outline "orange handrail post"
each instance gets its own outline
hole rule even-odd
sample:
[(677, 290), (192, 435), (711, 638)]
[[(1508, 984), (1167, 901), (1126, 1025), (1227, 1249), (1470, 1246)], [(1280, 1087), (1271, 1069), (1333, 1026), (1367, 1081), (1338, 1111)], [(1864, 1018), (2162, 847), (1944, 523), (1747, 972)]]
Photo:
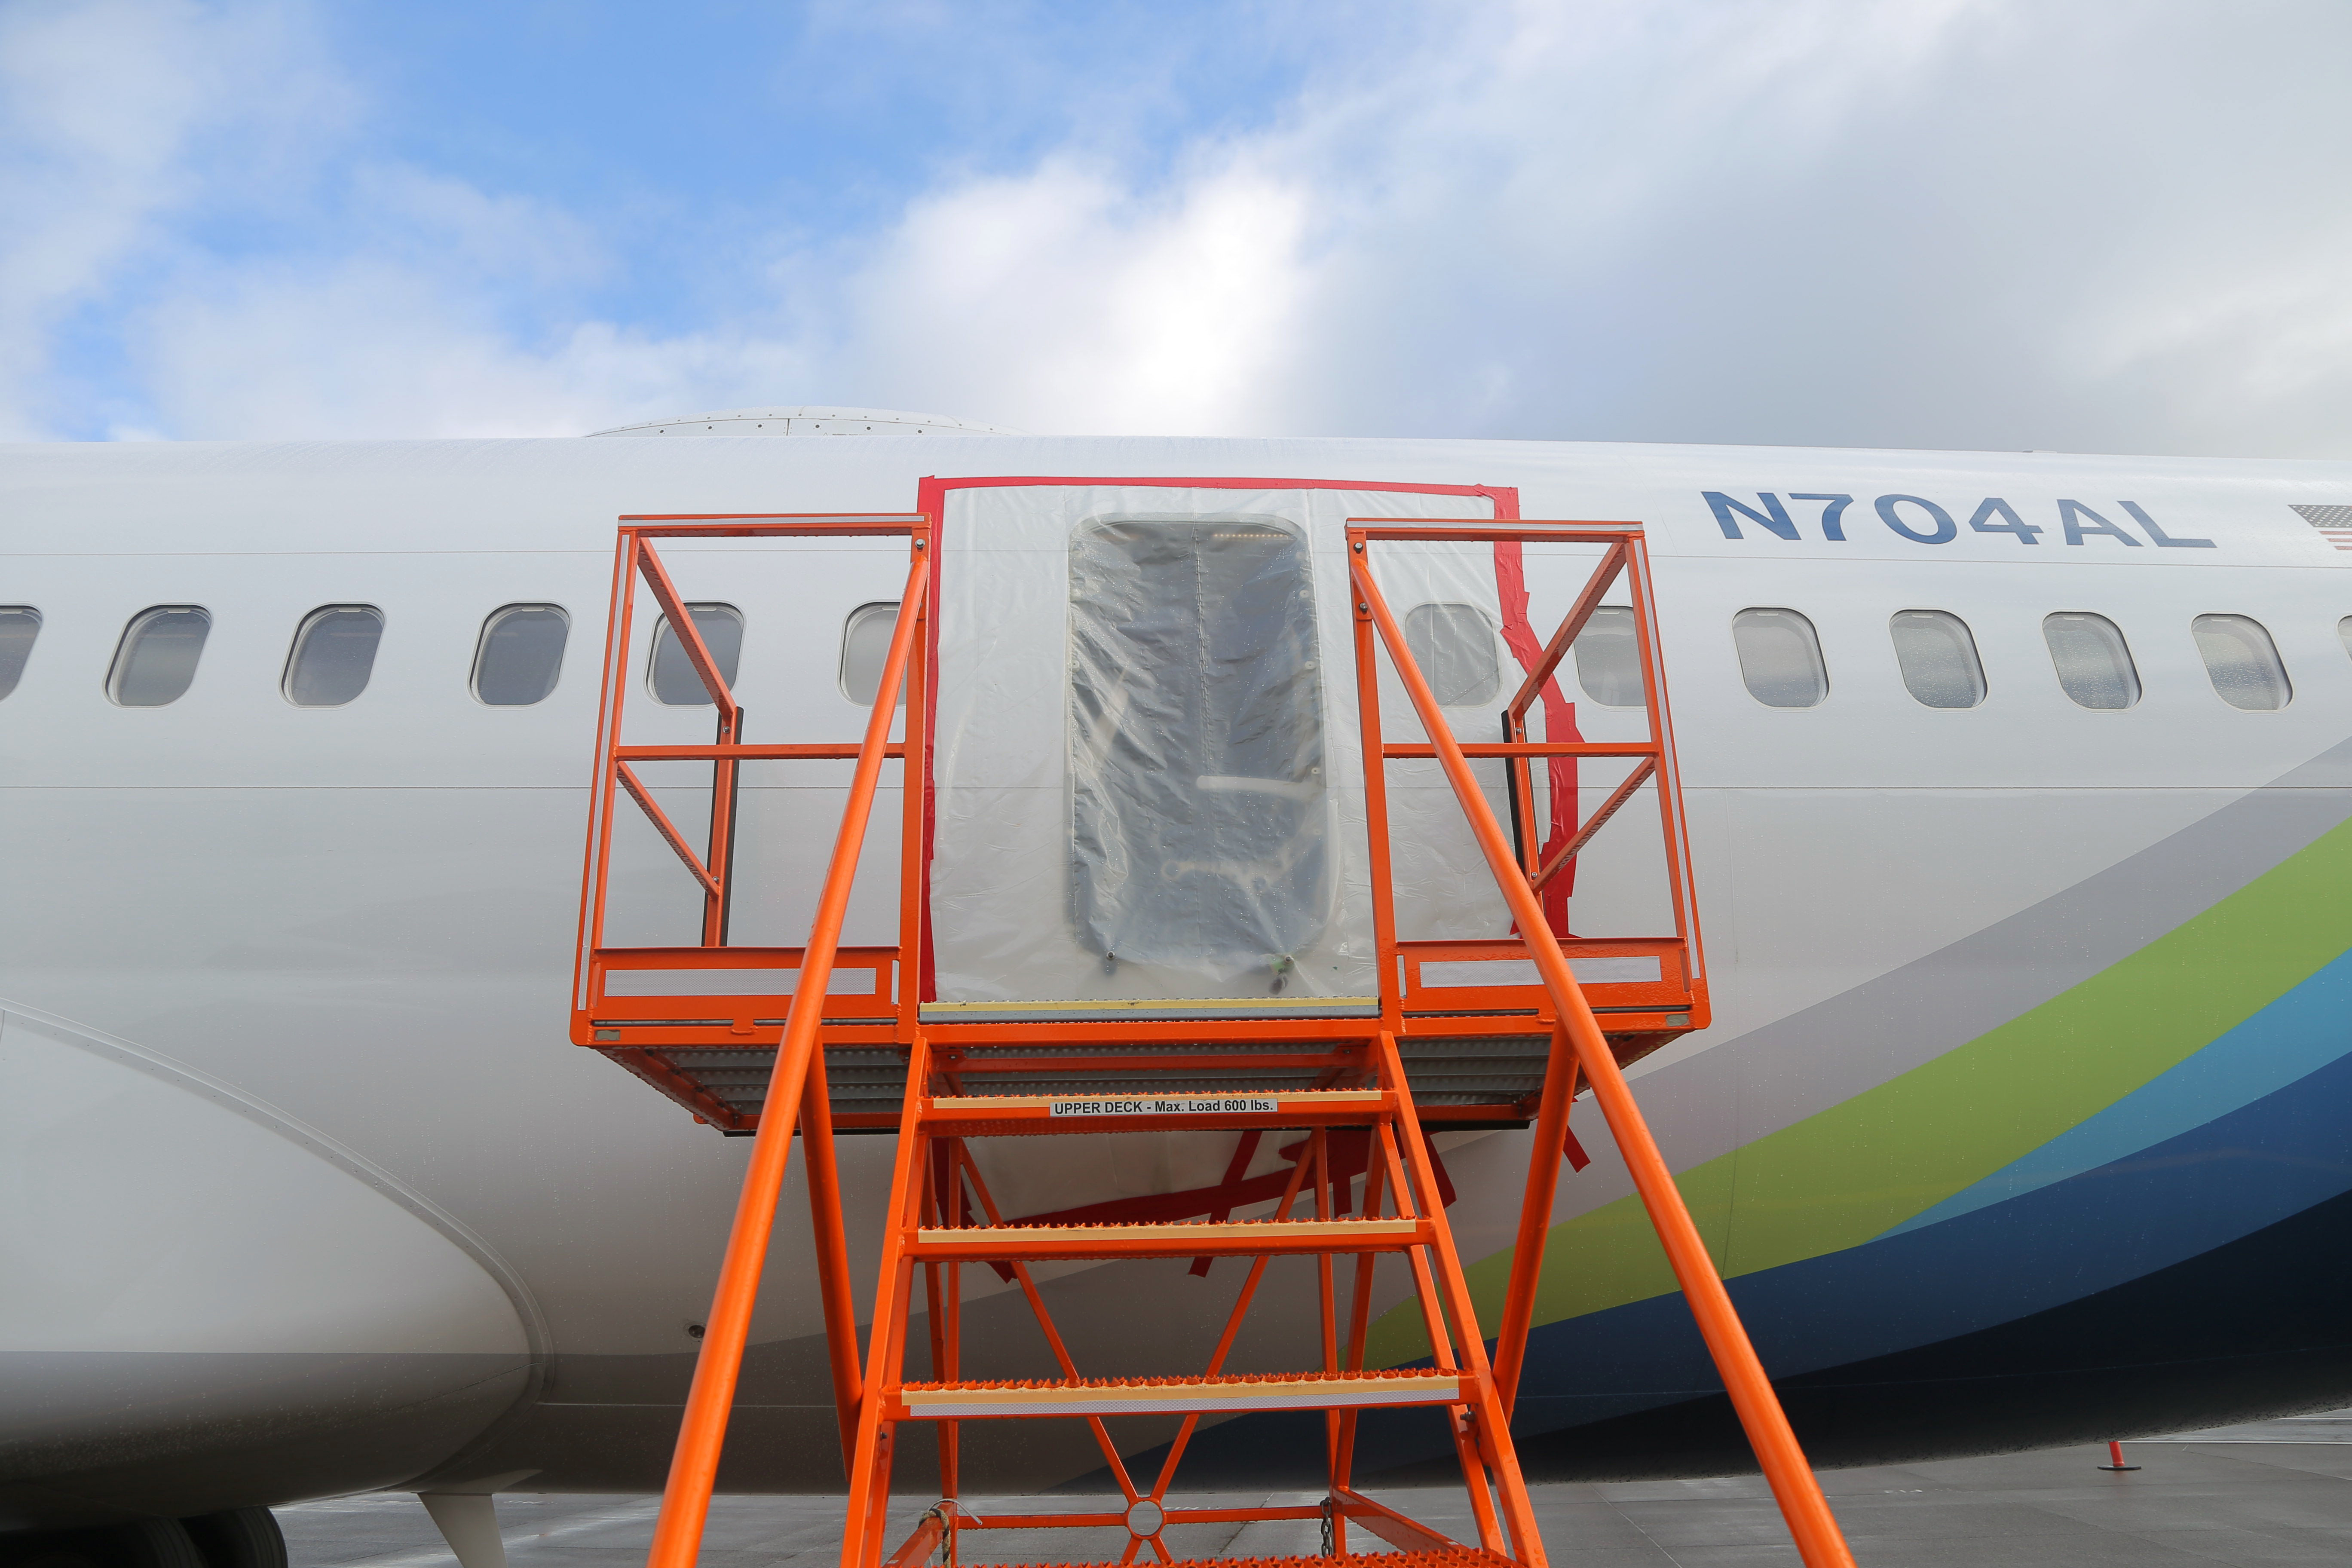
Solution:
[[(1523, 869), (1519, 866), (1370, 570), (1365, 537), (1350, 539), (1349, 564), (1360, 614), (1370, 616), (1401, 678), (1557, 1009), (1560, 1022), (1598, 1101), (1807, 1568), (1851, 1568), (1853, 1560), (1685, 1203)], [(1654, 695), (1654, 679), (1645, 648), (1643, 670)]]
[[(690, 1568), (697, 1559), (795, 1126), (819, 1038), (826, 992), (897, 705), (885, 700), (904, 679), (929, 574), (925, 540), (918, 537), (898, 620), (784, 1026), (688, 1399), (648, 1560), (648, 1568)], [(829, 1321), (836, 1303), (827, 1300)]]

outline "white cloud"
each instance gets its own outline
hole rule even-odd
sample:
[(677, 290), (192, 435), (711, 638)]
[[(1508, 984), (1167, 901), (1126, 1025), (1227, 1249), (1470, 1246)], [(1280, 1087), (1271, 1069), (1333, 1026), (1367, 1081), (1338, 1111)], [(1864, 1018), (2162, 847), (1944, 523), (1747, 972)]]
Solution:
[(569, 436), (634, 416), (657, 416), (719, 386), (751, 395), (791, 363), (763, 345), (700, 333), (660, 339), (594, 320), (557, 320), (531, 332), (521, 325), (539, 312), (510, 308), (515, 299), (564, 298), (604, 276), (614, 261), (591, 226), (549, 204), (520, 195), (491, 196), (460, 181), (395, 164), (364, 164), (343, 171), (345, 213), (334, 249), (292, 257), (181, 258), (158, 297), (129, 312), (131, 354), (148, 397), (175, 437)]
[(2247, 250), (2192, 235), (2167, 242), (2139, 277), (2122, 281), (2108, 299), (2089, 302), (2064, 335), (2065, 351), (2082, 369), (2084, 387), (2186, 447), (2294, 455), (2352, 455), (2352, 221), (2334, 202), (2319, 202), (2283, 236), (2274, 225), (2249, 225)]
[(246, 201), (256, 189), (299, 182), (308, 147), (336, 130), (349, 111), (350, 95), (295, 11), (267, 4), (218, 11), (183, 0), (103, 0), (85, 5), (49, 1), (0, 6), (0, 211), (9, 216), (0, 226), (0, 432), (26, 434), (58, 419), (71, 388), (52, 380), (56, 342), (77, 310), (91, 307), (181, 243), (171, 225), (210, 205)]
[[(836, 401), (925, 408), (1045, 431), (1423, 434), (2303, 453), (2352, 452), (2352, 307), (2336, 193), (2352, 181), (2334, 69), (2352, 44), (2352, 15), (2331, 4), (2047, 8), (2002, 0), (1794, 0), (1776, 6), (1622, 0), (1367, 11), (1326, 23), (1305, 87), (1250, 132), (1217, 131), (1144, 162), (1124, 133), (1051, 150), (1013, 172), (946, 173), (877, 233), (753, 237), (752, 254), (685, 259), (658, 312), (623, 285), (652, 255), (624, 222), (370, 153), (352, 134), (352, 63), (327, 60), (291, 10), (112, 0), (0, 8), (10, 129), (0, 188), (29, 220), (0, 249), (0, 420), (54, 428), (102, 404), (122, 426), (187, 435), (552, 433), (736, 403)], [(258, 186), (311, 214), (299, 238), (249, 251), (203, 244), (200, 216)], [(52, 363), (81, 311), (109, 323), (127, 365), (112, 402)]]
[[(2314, 5), (2228, 14), (2183, 5), (2059, 12), (1983, 0), (1735, 5), (1626, 3), (1467, 9), (1412, 37), (1369, 37), (1333, 58), (1272, 130), (1199, 148), (1158, 186), (1059, 157), (1020, 177), (977, 180), (926, 198), (863, 271), (835, 373), (864, 389), (1042, 429), (1423, 434), (2302, 454), (2352, 452), (2352, 290), (2343, 287), (2344, 224), (2325, 195), (2352, 183), (2352, 146), (2335, 132), (2333, 64), (2352, 42), (2352, 15)], [(1160, 264), (1213, 251), (1222, 266)]]
[(598, 321), (582, 322), (535, 343), (521, 343), (478, 296), (446, 277), (413, 264), (355, 258), (327, 267), (228, 268), (198, 289), (156, 308), (140, 362), (152, 397), (180, 437), (558, 436), (710, 405), (764, 401), (768, 387), (804, 374), (793, 353), (770, 343), (709, 333), (656, 338)]
[(920, 202), (847, 290), (848, 344), (835, 372), (866, 398), (911, 384), (932, 405), (987, 409), (990, 421), (1064, 433), (1152, 430), (1173, 434), (1247, 434), (1283, 416), (1271, 395), (1274, 381), (1297, 353), (1296, 327), (1307, 274), (1300, 251), (1310, 201), (1306, 192), (1238, 157), (1224, 157), (1156, 199), (1124, 188), (1103, 171), (1057, 158), (1026, 177), (978, 182)]

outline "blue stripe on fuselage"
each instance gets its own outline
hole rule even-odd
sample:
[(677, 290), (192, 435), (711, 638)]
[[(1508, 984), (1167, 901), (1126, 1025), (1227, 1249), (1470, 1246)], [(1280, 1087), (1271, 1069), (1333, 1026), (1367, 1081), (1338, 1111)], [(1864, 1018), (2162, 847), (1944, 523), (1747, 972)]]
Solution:
[(2255, 1101), (2352, 1052), (2352, 952), (2334, 961), (2191, 1057), (2063, 1134), (1885, 1234), (1891, 1237), (1926, 1228), (2114, 1163)]

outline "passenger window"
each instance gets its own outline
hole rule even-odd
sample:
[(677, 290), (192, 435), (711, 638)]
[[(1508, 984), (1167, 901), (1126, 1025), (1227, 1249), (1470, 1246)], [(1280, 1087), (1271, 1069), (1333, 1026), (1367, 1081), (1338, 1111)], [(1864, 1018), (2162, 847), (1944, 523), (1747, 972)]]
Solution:
[(1572, 645), (1578, 682), (1588, 698), (1598, 705), (1615, 708), (1640, 708), (1645, 706), (1633, 613), (1630, 606), (1596, 606)]
[(302, 707), (342, 706), (358, 697), (369, 683), (384, 619), (379, 610), (367, 605), (330, 605), (313, 611), (299, 626), (281, 687), (289, 701)]
[[(862, 605), (847, 618), (843, 636), (839, 681), (843, 692), (853, 703), (870, 707), (875, 701), (900, 607), (896, 601)], [(894, 705), (904, 705), (903, 681)]]
[(568, 615), (553, 605), (509, 605), (496, 611), (485, 621), (478, 648), (471, 681), (474, 697), (488, 706), (520, 706), (536, 704), (551, 693), (557, 683), (568, 634)]
[[(657, 626), (649, 668), (649, 684), (656, 700), (667, 705), (713, 705), (713, 700), (688, 656), (687, 651), (665, 615)], [(738, 673), (743, 623), (740, 612), (733, 605), (715, 604), (687, 604), (686, 608), (727, 686), (731, 689)]]
[(29, 605), (0, 606), (0, 699), (4, 699), (13, 692), (20, 679), (42, 624), (42, 617), (37, 610)]
[(1746, 687), (1759, 702), (1777, 708), (1805, 708), (1820, 704), (1828, 693), (1829, 682), (1815, 629), (1808, 618), (1791, 609), (1777, 608), (1747, 608), (1736, 615), (1732, 630)]
[(1959, 617), (1941, 611), (1906, 610), (1891, 617), (1890, 633), (1906, 689), (1920, 704), (1939, 709), (1969, 709), (1983, 701), (1987, 689), (1978, 652), (1969, 627)]
[(210, 614), (199, 606), (167, 605), (150, 608), (133, 618), (127, 626), (108, 677), (107, 692), (110, 700), (124, 707), (157, 707), (170, 704), (184, 694), (192, 682), (210, 628)]
[(2216, 693), (2231, 705), (2247, 710), (2273, 710), (2284, 707), (2292, 696), (2292, 688), (2273, 641), (2263, 626), (2251, 617), (2232, 615), (2204, 615), (2194, 618), (2191, 630)]
[(2044, 618), (2044, 637), (2060, 683), (2071, 700), (2085, 709), (2116, 711), (2133, 707), (2141, 697), (2141, 685), (2124, 637), (2112, 622), (2093, 613), (2055, 613)]
[(1442, 707), (1476, 706), (1494, 701), (1499, 693), (1500, 671), (1495, 646), (1495, 626), (1476, 607), (1463, 604), (1425, 604), (1408, 612), (1403, 628), (1408, 649)]

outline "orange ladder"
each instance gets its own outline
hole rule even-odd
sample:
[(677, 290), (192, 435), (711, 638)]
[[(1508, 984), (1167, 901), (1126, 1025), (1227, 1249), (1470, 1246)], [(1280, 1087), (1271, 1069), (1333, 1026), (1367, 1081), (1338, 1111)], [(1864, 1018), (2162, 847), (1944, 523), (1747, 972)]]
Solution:
[[(1121, 1561), (1175, 1561), (1160, 1533), (1170, 1524), (1319, 1518), (1328, 1556), (1345, 1556), (1350, 1521), (1416, 1561), (1545, 1563), (1509, 1431), (1573, 1097), (1591, 1088), (1804, 1560), (1812, 1568), (1851, 1564), (1848, 1551), (1622, 1072), (1623, 1064), (1707, 1020), (1645, 552), (1638, 524), (1351, 521), (1348, 533), (1380, 991), (1378, 1015), (990, 1020), (929, 1007), (919, 993), (930, 782), (921, 759), (930, 708), (931, 518), (877, 516), (624, 519), (609, 632), (572, 1032), (710, 1123), (755, 1139), (667, 1487), (649, 1568), (695, 1563), (793, 1133), (805, 1146), (817, 1268), (849, 1480), (842, 1568), (914, 1568), (974, 1529), (1064, 1527), (1118, 1531)], [(665, 537), (799, 538), (905, 534), (910, 568), (872, 718), (859, 745), (751, 745), (737, 705), (656, 552)], [(1388, 540), (1597, 545), (1601, 562), (1507, 709), (1504, 742), (1456, 740), (1377, 585), (1370, 550)], [(970, 1142), (1202, 1128), (1240, 1133), (1233, 1178), (1265, 1132), (1300, 1133), (1279, 1197), (1244, 1180), (1188, 1213), (1030, 1225), (1002, 1215)], [(1223, 1256), (1254, 1260), (1208, 1366), (1200, 1373), (1086, 1377), (1051, 1318), (1032, 1262)], [(857, 765), (805, 948), (749, 948), (727, 942), (737, 781), (746, 763), (855, 757)], [(1395, 937), (1384, 776), (1391, 761), (1439, 763), (1514, 918), (1515, 935), (1488, 942), (1412, 942)], [(1429, 1129), (1533, 1123), (1536, 1136), (1492, 1363), (1454, 1245)], [(1313, 1508), (1181, 1509), (1168, 1493), (1200, 1417), (1264, 1410), (1322, 1412), (1328, 1494)], [(1044, 1418), (1086, 1421), (1124, 1505), (1118, 1510), (979, 1517), (957, 1499), (964, 1423)], [(1555, 933), (1541, 892), (1647, 783), (1659, 811), (1675, 931), (1671, 937), (1604, 942)], [(1528, 739), (1527, 715), (1608, 588), (1622, 581), (1632, 602), (1650, 729), (1640, 743)], [(1429, 1406), (1447, 1422), (1475, 1522), (1476, 1545), (1456, 1542), (1353, 1489), (1354, 1439), (1362, 1410)], [(705, 894), (703, 942), (688, 947), (617, 948), (604, 938), (614, 820), (623, 793), (643, 810)], [(643, 580), (718, 707), (718, 737), (708, 746), (629, 747), (621, 737), (636, 584)], [(898, 1141), (872, 1324), (860, 1358), (832, 1140), (839, 1126), (895, 1130)], [(961, 1268), (992, 1265), (1018, 1285), (1044, 1332), (1059, 1376), (1012, 1384), (961, 1378)], [(1273, 1258), (1311, 1258), (1322, 1326), (1320, 1366), (1243, 1377), (1223, 1368)], [(899, 944), (844, 950), (840, 932), (883, 768), (904, 767)], [(1621, 758), (1632, 770), (1601, 805), (1540, 864), (1530, 831), (1534, 761)], [(1427, 1369), (1363, 1367), (1375, 1258), (1403, 1258), (1432, 1352)], [(908, 1422), (936, 1429), (943, 1498), (885, 1559), (892, 1460)], [(730, 971), (796, 969), (790, 994), (632, 997), (606, 982), (631, 970)], [(635, 777), (636, 763), (710, 763), (710, 828), (698, 850)], [(1177, 1434), (1149, 1488), (1139, 1487), (1104, 1421), (1132, 1413), (1177, 1417)], [(1380, 734), (1379, 653), (1402, 681), (1427, 740), (1390, 744)], [(1540, 983), (1436, 987), (1423, 966), (1532, 960)], [(1471, 763), (1499, 759), (1514, 783), (1516, 847), (1479, 790)], [(1579, 984), (1572, 962), (1631, 954), (1654, 961), (1656, 981)], [(1526, 1075), (1482, 1092), (1440, 1091), (1465, 1056)], [(929, 1327), (930, 1377), (905, 1376), (919, 1269)], [(866, 994), (834, 994), (835, 970), (871, 973)], [(893, 742), (887, 694), (904, 689), (907, 742)], [(1229, 1209), (1274, 1199), (1273, 1219), (1233, 1221)], [(1360, 1150), (1363, 1197), (1349, 1214), (1356, 1168), (1340, 1145)], [(1356, 1260), (1344, 1315), (1336, 1271)]]
[[(1532, 1566), (1545, 1561), (1481, 1337), (1451, 1327), (1475, 1321), (1430, 1156), (1392, 1037), (1359, 1034), (1315, 1042), (1342, 1087), (1226, 1094), (1133, 1090), (1116, 1096), (989, 1093), (994, 1078), (1024, 1070), (1017, 1057), (976, 1062), (969, 1052), (937, 1058), (920, 1035), (910, 1064), (896, 1174), (852, 1471), (843, 1568), (878, 1568), (892, 1456), (905, 1423), (937, 1425), (944, 1495), (955, 1499), (961, 1425), (987, 1419), (1085, 1419), (1123, 1506), (1053, 1513), (976, 1514), (958, 1506), (935, 1510), (887, 1561), (911, 1566), (943, 1546), (953, 1563), (958, 1532), (969, 1529), (1116, 1528), (1126, 1531), (1121, 1563), (1147, 1550), (1165, 1563), (1164, 1525), (1322, 1518), (1334, 1553), (1343, 1553), (1349, 1520), (1408, 1552), (1469, 1552), (1350, 1489), (1355, 1419), (1363, 1409), (1427, 1405), (1444, 1412), (1477, 1524), (1480, 1552)], [(967, 1145), (970, 1139), (1202, 1130), (1303, 1132), (1305, 1142), (1270, 1220), (1034, 1225), (1005, 1222)], [(1086, 1378), (1074, 1361), (1029, 1270), (1034, 1261), (1246, 1257), (1252, 1265), (1207, 1365), (1196, 1374)], [(1324, 1506), (1189, 1509), (1171, 1505), (1170, 1488), (1201, 1417), (1298, 1409), (1324, 1413), (1329, 1495)], [(1060, 1377), (1021, 1382), (961, 1380), (959, 1270), (968, 1263), (1006, 1265), (1043, 1330)], [(1313, 1259), (1322, 1328), (1319, 1365), (1280, 1373), (1229, 1374), (1224, 1366), (1274, 1258)], [(1374, 1256), (1403, 1256), (1434, 1354), (1428, 1369), (1365, 1370)], [(1112, 1441), (1104, 1418), (1138, 1414), (1181, 1418), (1155, 1479), (1139, 1483)], [(905, 1381), (908, 1322), (920, 1266), (929, 1304), (931, 1378)], [(1366, 1136), (1371, 1152), (1360, 1214), (1348, 1215), (1350, 1178), (1331, 1156), (1334, 1129)], [(1343, 1337), (1334, 1265), (1356, 1260)]]

